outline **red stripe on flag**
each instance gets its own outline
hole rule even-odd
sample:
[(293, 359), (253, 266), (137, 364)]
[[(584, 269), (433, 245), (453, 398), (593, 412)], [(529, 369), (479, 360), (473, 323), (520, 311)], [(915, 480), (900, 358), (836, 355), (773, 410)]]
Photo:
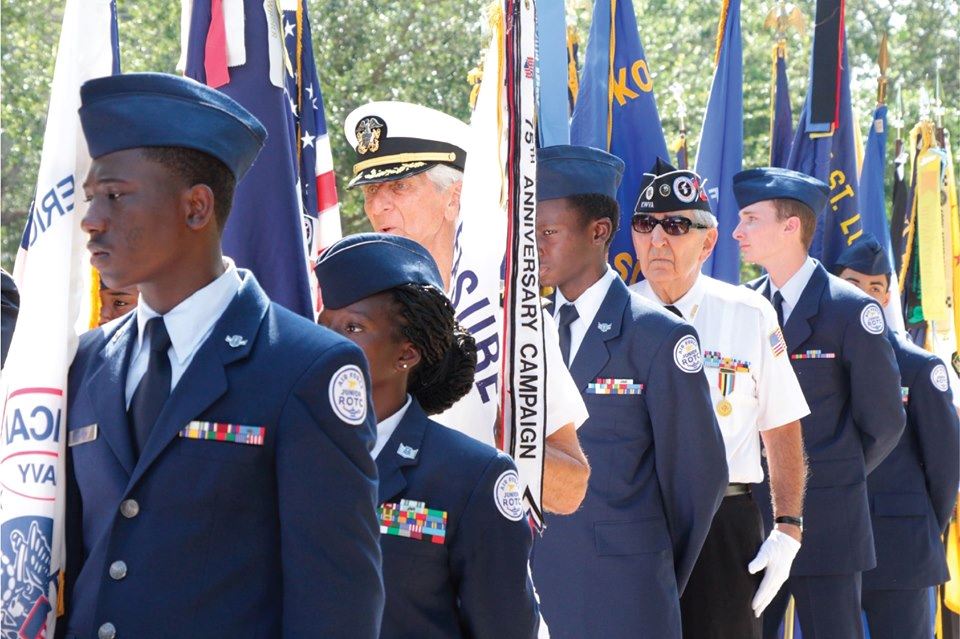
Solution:
[(226, 39), (222, 0), (211, 0), (211, 19), (206, 39), (204, 63), (207, 84), (212, 87), (217, 88), (229, 83), (230, 79), (227, 64)]
[(316, 177), (317, 194), (318, 204), (318, 212), (322, 211), (334, 205), (338, 204), (338, 200), (334, 172), (331, 170)]

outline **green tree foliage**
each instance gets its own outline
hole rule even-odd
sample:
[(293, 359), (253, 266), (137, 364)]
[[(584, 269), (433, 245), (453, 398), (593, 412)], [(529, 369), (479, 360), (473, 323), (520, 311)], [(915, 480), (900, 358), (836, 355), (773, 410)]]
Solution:
[[(342, 133), (342, 121), (353, 108), (371, 100), (407, 100), (438, 108), (466, 120), (469, 116), (467, 72), (478, 63), (484, 43), (487, 1), (368, 0), (362, 3), (307, 0), (339, 187), (345, 233), (368, 229), (358, 192), (345, 190), (354, 157)], [(932, 94), (935, 59), (941, 57), (945, 126), (960, 136), (960, 42), (958, 6), (955, 0), (848, 0), (846, 20), (855, 105), (865, 132), (876, 98), (876, 58), (882, 33), (890, 33), (890, 82), (902, 82), (908, 129), (917, 120), (919, 90), (922, 85)], [(10, 268), (36, 178), (64, 0), (0, 0), (4, 21), (0, 44), (2, 48), (2, 198), (2, 260)], [(694, 155), (710, 86), (720, 1), (682, 2), (675, 0), (634, 0), (641, 37), (644, 43), (668, 143), (678, 136), (677, 107), (668, 88), (675, 83), (683, 85), (691, 159)], [(769, 141), (769, 94), (773, 33), (762, 27), (771, 3), (743, 3), (745, 167), (766, 164)], [(118, 0), (122, 69), (172, 71), (179, 54), (179, 2)], [(799, 115), (806, 87), (814, 1), (798, 2), (808, 21), (807, 33), (790, 35), (788, 61), (794, 116)], [(566, 0), (569, 19), (586, 40), (592, 7), (590, 0)]]

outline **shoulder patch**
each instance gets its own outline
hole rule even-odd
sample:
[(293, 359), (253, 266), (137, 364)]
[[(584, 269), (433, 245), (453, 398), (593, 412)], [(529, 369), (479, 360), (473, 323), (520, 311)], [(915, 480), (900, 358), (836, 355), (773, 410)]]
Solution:
[(942, 392), (946, 392), (949, 388), (949, 383), (948, 374), (945, 365), (941, 363), (934, 367), (931, 371), (930, 376), (931, 382), (935, 388)]
[(365, 381), (362, 372), (358, 366), (351, 364), (347, 364), (338, 369), (331, 378), (329, 389), (329, 399), (332, 410), (341, 420), (351, 425), (360, 425), (365, 421), (367, 413), (367, 407)]
[(878, 305), (874, 303), (870, 303), (861, 310), (860, 318), (861, 324), (867, 332), (875, 335), (879, 335), (883, 333), (885, 329), (885, 323), (882, 311)]
[(511, 468), (500, 474), (494, 485), (493, 497), (497, 508), (504, 517), (511, 521), (521, 521), (524, 516), (523, 500), (520, 482), (517, 472)]
[(688, 373), (697, 373), (701, 371), (703, 367), (703, 359), (697, 339), (691, 335), (686, 335), (679, 340), (676, 345), (673, 352), (676, 365), (681, 370)]

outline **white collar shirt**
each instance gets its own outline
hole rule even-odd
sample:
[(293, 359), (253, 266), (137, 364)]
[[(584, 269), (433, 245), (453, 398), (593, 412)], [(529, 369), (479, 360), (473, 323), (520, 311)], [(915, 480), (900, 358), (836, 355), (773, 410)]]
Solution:
[(377, 437), (375, 445), (370, 455), (376, 460), (405, 415), (411, 403), (412, 397), (408, 394), (404, 405), (396, 412), (383, 420), (377, 424)]
[(770, 301), (778, 290), (783, 297), (782, 308), (784, 325), (786, 323), (797, 304), (805, 288), (817, 267), (817, 261), (812, 258), (807, 257), (805, 261), (795, 274), (780, 288), (775, 286), (772, 279), (768, 278), (770, 288), (769, 296)]
[[(242, 281), (232, 261), (225, 258), (225, 272), (209, 284), (195, 292), (164, 315), (164, 324), (172, 344), (168, 352), (171, 365), (171, 392), (175, 387), (200, 347), (212, 331), (214, 326), (237, 294)], [(149, 362), (150, 350), (143, 339), (146, 322), (161, 315), (147, 305), (141, 296), (136, 311), (137, 337), (131, 353), (125, 388), (126, 404), (128, 408), (138, 384), (145, 373)]]
[[(709, 384), (714, 409), (724, 442), (731, 483), (757, 483), (763, 480), (759, 432), (788, 424), (809, 414), (809, 409), (790, 362), (773, 307), (761, 294), (745, 287), (738, 287), (700, 274), (691, 289), (673, 304), (697, 330), (704, 355), (704, 372)], [(630, 288), (656, 303), (666, 305), (654, 292), (646, 280)]]
[[(573, 303), (578, 313), (578, 318), (570, 324), (571, 335), (568, 367), (572, 364), (587, 332), (602, 305), (610, 286), (618, 275), (608, 266), (602, 277), (584, 291)], [(570, 303), (558, 289), (554, 306), (554, 316), (559, 325), (559, 316), (561, 308), (566, 304)]]

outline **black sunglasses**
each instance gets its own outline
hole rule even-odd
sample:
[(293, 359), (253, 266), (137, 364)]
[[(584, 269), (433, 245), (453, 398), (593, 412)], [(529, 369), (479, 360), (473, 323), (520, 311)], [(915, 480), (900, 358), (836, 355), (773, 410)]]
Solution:
[(658, 219), (648, 214), (635, 214), (632, 219), (632, 227), (636, 232), (644, 234), (652, 233), (657, 225), (661, 225), (665, 233), (672, 236), (678, 236), (687, 234), (691, 228), (702, 229), (708, 229), (712, 227), (695, 223), (688, 218), (681, 216), (670, 216), (662, 219)]

